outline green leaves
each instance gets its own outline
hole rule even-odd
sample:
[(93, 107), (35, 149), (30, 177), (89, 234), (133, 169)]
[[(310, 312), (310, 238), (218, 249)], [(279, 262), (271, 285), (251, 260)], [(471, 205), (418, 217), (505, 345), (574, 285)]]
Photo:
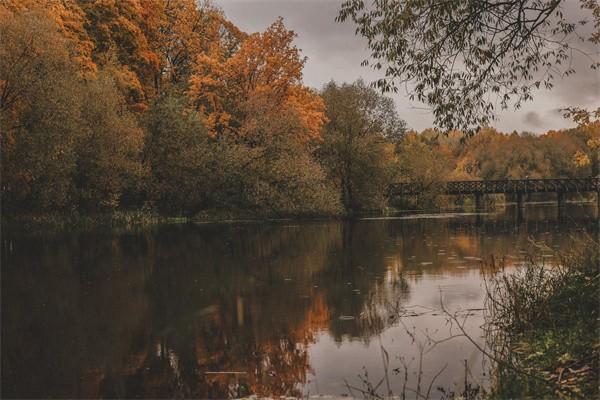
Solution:
[(340, 197), (347, 211), (354, 211), (362, 209), (376, 209), (382, 206), (388, 185), (393, 179), (397, 160), (393, 147), (403, 139), (406, 129), (406, 124), (397, 114), (392, 100), (377, 93), (374, 89), (368, 87), (360, 80), (350, 84), (338, 84), (333, 81), (326, 85), (321, 94), (326, 104), (326, 115), (328, 120), (322, 134), (323, 141), (316, 152), (331, 178), (339, 188)]
[[(398, 85), (410, 84), (410, 98), (427, 103), (432, 109), (436, 125), (448, 131), (458, 129), (471, 133), (495, 120), (495, 102), (503, 109), (513, 106), (519, 108), (523, 102), (531, 100), (533, 91), (542, 85), (551, 90), (555, 77), (574, 74), (573, 68), (560, 68), (570, 57), (574, 42), (578, 40), (576, 30), (578, 23), (567, 20), (561, 11), (561, 0), (515, 0), (496, 2), (480, 0), (457, 1), (415, 0), (373, 0), (367, 4), (362, 0), (347, 0), (342, 5), (336, 21), (341, 22), (349, 20), (357, 24), (356, 32), (367, 39), (373, 63), (364, 62), (385, 75), (373, 84), (383, 92), (396, 92)], [(592, 10), (597, 26), (600, 22), (598, 6), (584, 1), (583, 7)], [(597, 58), (590, 56), (593, 66), (598, 62)]]

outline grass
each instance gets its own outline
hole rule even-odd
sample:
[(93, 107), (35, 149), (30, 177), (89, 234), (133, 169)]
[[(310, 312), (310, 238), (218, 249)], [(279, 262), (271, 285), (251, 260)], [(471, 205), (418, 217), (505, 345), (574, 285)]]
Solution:
[(118, 210), (110, 212), (87, 214), (76, 212), (61, 212), (11, 215), (3, 214), (1, 220), (2, 228), (7, 228), (12, 231), (33, 232), (58, 232), (68, 230), (88, 230), (100, 228), (124, 228), (141, 227), (161, 224), (184, 223), (192, 222), (199, 223), (209, 223), (255, 221), (286, 219), (304, 220), (342, 218), (344, 214), (321, 214), (317, 213), (289, 214), (281, 214), (265, 212), (256, 212), (244, 210), (223, 210), (215, 209), (205, 210), (189, 217), (163, 215), (152, 209), (126, 210)]
[(75, 229), (79, 230), (96, 229), (94, 228), (128, 227), (149, 225), (172, 222), (172, 218), (161, 216), (154, 212), (146, 210), (134, 210), (130, 211), (116, 211), (108, 213), (86, 214), (81, 214), (76, 212), (70, 213), (45, 213), (13, 215), (2, 214), (2, 227), (15, 231), (32, 232), (41, 232), (71, 230)]
[(548, 266), (530, 262), (514, 271), (502, 271), (490, 277), (488, 288), (488, 329), (497, 364), (491, 398), (599, 398), (598, 388), (600, 347), (598, 318), (599, 314), (600, 275), (599, 271), (600, 253), (598, 243), (591, 239), (585, 243), (580, 243), (577, 250), (560, 256), (558, 265)]

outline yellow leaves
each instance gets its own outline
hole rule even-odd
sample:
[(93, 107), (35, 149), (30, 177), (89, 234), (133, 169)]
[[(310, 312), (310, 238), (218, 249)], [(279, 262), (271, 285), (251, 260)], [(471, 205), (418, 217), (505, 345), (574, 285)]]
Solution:
[[(598, 153), (600, 150), (600, 120), (596, 120), (580, 125), (577, 129), (584, 135), (585, 141), (585, 145), (583, 149), (577, 150), (573, 156), (573, 162), (576, 167), (581, 168), (585, 168), (598, 163)], [(592, 172), (594, 169), (592, 166)]]
[(600, 148), (600, 137), (596, 138), (590, 138), (586, 143), (589, 148), (594, 150)]
[(576, 166), (581, 168), (589, 166), (591, 163), (589, 156), (581, 151), (577, 150), (573, 157), (573, 161)]
[(455, 167), (454, 171), (450, 174), (449, 179), (452, 180), (470, 180), (476, 178), (478, 172), (477, 161), (471, 157), (467, 156), (458, 160)]

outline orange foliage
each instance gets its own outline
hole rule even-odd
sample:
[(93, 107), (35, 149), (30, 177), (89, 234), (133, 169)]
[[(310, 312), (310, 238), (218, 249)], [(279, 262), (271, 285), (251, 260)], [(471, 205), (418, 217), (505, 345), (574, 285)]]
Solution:
[(239, 137), (245, 137), (243, 126), (247, 101), (261, 99), (275, 112), (293, 110), (306, 128), (306, 139), (319, 137), (320, 130), (324, 122), (324, 105), (320, 97), (301, 83), (305, 59), (301, 58), (299, 49), (292, 44), (295, 34), (286, 28), (280, 18), (263, 33), (256, 33), (249, 36), (241, 43), (238, 51), (228, 58), (224, 57), (224, 49), (220, 46), (213, 46), (197, 57), (188, 93), (198, 111), (203, 115), (210, 133), (214, 136), (231, 133)]
[(165, 83), (186, 83), (191, 73), (192, 64), (198, 55), (208, 52), (214, 46), (224, 48), (224, 54), (230, 54), (238, 45), (244, 34), (226, 19), (220, 10), (207, 3), (198, 6), (196, 0), (141, 0), (142, 26), (153, 52), (158, 56), (158, 63), (159, 67), (155, 78), (156, 90), (160, 90), (161, 80)]
[(9, 15), (31, 11), (43, 14), (54, 22), (71, 45), (74, 59), (80, 64), (82, 75), (95, 73), (99, 67), (107, 67), (115, 74), (115, 80), (121, 91), (125, 94), (132, 109), (142, 111), (147, 109), (149, 101), (164, 91), (169, 83), (186, 83), (191, 73), (193, 63), (197, 56), (217, 47), (222, 49), (222, 54), (227, 57), (235, 51), (244, 34), (226, 19), (222, 12), (209, 4), (198, 6), (194, 0), (102, 0), (92, 1), (76, 0), (72, 1), (52, 0), (9, 0), (0, 5), (0, 11)]
[(242, 32), (224, 17), (222, 11), (208, 3), (199, 4), (194, 0), (99, 0), (95, 1), (75, 0), (8, 0), (0, 5), (0, 12), (8, 16), (24, 12), (36, 12), (52, 19), (70, 45), (73, 57), (81, 67), (82, 76), (96, 73), (99, 67), (110, 69), (120, 90), (125, 95), (131, 108), (140, 111), (146, 110), (150, 100), (161, 94), (172, 84), (190, 84), (189, 93), (206, 120), (213, 134), (240, 128), (245, 99), (263, 98), (276, 109), (293, 109), (307, 129), (309, 137), (317, 137), (323, 122), (323, 105), (320, 97), (301, 84), (302, 70), (305, 61), (296, 47), (292, 45), (295, 34), (285, 29), (282, 20), (276, 21), (266, 32), (249, 35)]
[[(176, 98), (185, 115), (192, 114), (197, 123), (190, 134), (176, 135), (165, 129), (160, 133), (193, 140), (199, 145), (191, 152), (200, 158), (205, 154), (213, 156), (215, 145), (224, 156), (215, 158), (230, 167), (229, 176), (240, 182), (239, 187), (255, 187), (260, 189), (240, 190), (240, 201), (256, 202), (279, 195), (276, 205), (281, 208), (304, 204), (293, 196), (305, 195), (322, 205), (330, 200), (321, 189), (314, 189), (316, 179), (323, 189), (327, 184), (325, 174), (312, 155), (309, 141), (318, 137), (325, 121), (325, 106), (320, 96), (301, 82), (305, 60), (293, 42), (295, 35), (279, 19), (264, 32), (249, 35), (240, 31), (210, 1), (178, 0), (0, 0), (0, 20), (12, 34), (0, 41), (0, 105), (5, 164), (15, 168), (9, 174), (29, 184), (12, 186), (15, 207), (22, 202), (15, 187), (43, 187), (20, 160), (34, 161), (34, 150), (25, 149), (29, 144), (48, 165), (37, 169), (41, 177), (54, 167), (67, 189), (56, 189), (65, 199), (50, 203), (40, 194), (30, 193), (28, 199), (40, 198), (45, 207), (66, 207), (69, 203), (118, 206), (122, 192), (114, 190), (114, 197), (99, 195), (114, 163), (108, 158), (86, 156), (102, 154), (95, 136), (118, 143), (119, 130), (109, 126), (103, 132), (97, 121), (111, 121), (106, 115), (98, 119), (96, 113), (110, 103), (112, 117), (117, 125), (124, 124), (123, 132), (135, 132), (135, 151), (125, 151), (119, 146), (111, 146), (115, 153), (128, 159), (121, 166), (135, 165), (135, 176), (143, 178), (148, 158), (139, 151), (152, 135), (142, 124), (156, 110), (149, 107), (167, 98)], [(149, 182), (136, 178), (128, 181), (127, 200), (141, 205)], [(50, 142), (59, 149), (67, 145), (70, 158), (61, 156), (68, 166), (61, 166), (47, 150)], [(254, 168), (265, 176), (258, 180), (238, 173), (234, 165)], [(101, 80), (103, 93), (113, 97), (89, 98), (90, 89)], [(211, 136), (228, 135), (227, 146), (207, 139), (202, 122)], [(257, 159), (251, 155), (274, 143), (277, 150)], [(15, 136), (18, 130), (24, 156), (16, 156)], [(39, 129), (40, 143), (30, 143), (34, 124)], [(87, 159), (86, 174), (99, 174), (100, 180), (81, 173), (83, 159)], [(24, 112), (35, 111), (36, 124), (21, 122), (34, 117)], [(42, 122), (57, 127), (52, 136)], [(206, 168), (199, 159), (193, 159), (197, 169)], [(299, 164), (293, 165), (283, 158), (290, 156)], [(68, 118), (72, 136), (65, 135)], [(299, 181), (282, 188), (291, 178)], [(56, 112), (40, 112), (47, 106)], [(196, 201), (206, 207), (209, 200)], [(48, 192), (58, 185), (47, 185)], [(280, 178), (277, 174), (288, 174), (288, 178)]]
[(103, 66), (108, 65), (118, 77), (117, 82), (122, 92), (126, 94), (128, 102), (133, 109), (140, 110), (146, 110), (148, 100), (154, 93), (154, 78), (159, 65), (159, 59), (156, 53), (151, 50), (146, 33), (142, 30), (144, 10), (139, 0), (122, 1), (114, 0), (99, 0), (93, 2), (79, 1), (80, 8), (86, 14), (86, 26), (88, 34), (95, 46), (91, 56), (94, 62)]
[(43, 14), (53, 21), (59, 28), (65, 37), (70, 43), (74, 52), (74, 58), (81, 66), (83, 74), (96, 72), (96, 65), (92, 60), (92, 52), (94, 48), (94, 44), (87, 34), (84, 26), (86, 22), (84, 12), (73, 2), (67, 2), (60, 0), (6, 0), (6, 2), (0, 3), (0, 13), (8, 13), (9, 16), (14, 14), (28, 11)]

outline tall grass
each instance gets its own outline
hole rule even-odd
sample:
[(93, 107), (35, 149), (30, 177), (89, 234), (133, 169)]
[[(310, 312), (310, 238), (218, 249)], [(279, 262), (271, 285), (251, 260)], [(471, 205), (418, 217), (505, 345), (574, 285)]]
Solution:
[(600, 248), (598, 243), (590, 237), (582, 243), (577, 243), (571, 252), (555, 255), (558, 261), (550, 265), (531, 261), (515, 269), (504, 269), (502, 265), (486, 279), (487, 285), (486, 324), (493, 355), (497, 362), (494, 379), (492, 397), (503, 398), (521, 398), (525, 397), (544, 398), (599, 398), (598, 375), (600, 341), (598, 320), (599, 316), (600, 274)]

